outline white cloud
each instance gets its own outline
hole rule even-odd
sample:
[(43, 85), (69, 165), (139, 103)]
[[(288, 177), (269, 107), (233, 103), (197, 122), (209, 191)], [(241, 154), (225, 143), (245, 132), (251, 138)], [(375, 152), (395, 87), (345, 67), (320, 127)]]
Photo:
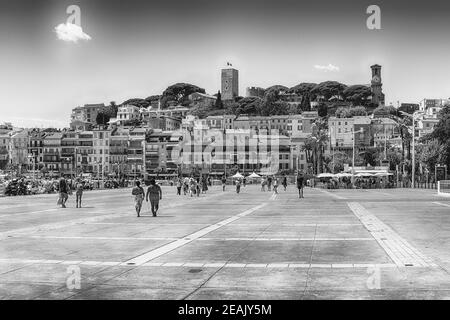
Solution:
[(88, 34), (84, 33), (81, 27), (75, 24), (69, 23), (62, 23), (55, 27), (55, 31), (59, 40), (60, 40), (77, 43), (79, 40), (83, 40), (87, 41), (92, 39), (91, 38)]
[(327, 64), (329, 65), (315, 65), (314, 67), (315, 69), (327, 72), (337, 72), (341, 69), (340, 68), (331, 64)]
[(69, 125), (68, 121), (53, 119), (46, 119), (29, 117), (6, 117), (5, 122), (11, 122), (14, 127), (25, 128), (29, 128), (40, 127), (45, 128), (49, 127), (64, 128), (69, 126)]

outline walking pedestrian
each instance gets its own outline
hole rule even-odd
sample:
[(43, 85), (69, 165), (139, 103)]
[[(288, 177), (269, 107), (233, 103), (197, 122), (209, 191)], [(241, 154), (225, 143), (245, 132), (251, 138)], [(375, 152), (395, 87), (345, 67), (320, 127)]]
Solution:
[(197, 187), (196, 188), (196, 183), (195, 179), (191, 177), (189, 181), (189, 186), (190, 196), (193, 197), (195, 195)]
[(261, 180), (261, 191), (263, 191), (264, 193), (266, 184), (266, 179), (263, 177)]
[(237, 179), (235, 184), (236, 186), (236, 193), (240, 194), (238, 193), (240, 193), (241, 185), (241, 180), (239, 179)]
[(284, 176), (283, 175), (282, 184), (284, 188), (284, 191), (288, 190), (287, 189), (287, 178), (288, 177)]
[(177, 195), (181, 195), (182, 182), (180, 176), (177, 180), (176, 185), (177, 191)]
[(303, 192), (304, 182), (304, 178), (303, 173), (299, 172), (298, 171), (297, 178), (297, 182), (296, 180), (297, 187), (299, 191), (299, 198), (303, 198)]
[(145, 193), (144, 189), (140, 186), (140, 181), (135, 181), (135, 186), (132, 190), (132, 195), (136, 196), (135, 197), (135, 210), (136, 208), (137, 217), (140, 217), (141, 207), (142, 209), (142, 203), (144, 199)]
[(201, 196), (200, 195), (201, 189), (201, 185), (200, 178), (197, 178), (196, 181), (196, 191), (195, 189), (197, 197)]
[(277, 178), (274, 178), (273, 188), (274, 194), (278, 194), (278, 190), (277, 192), (278, 186), (278, 182)]
[(185, 176), (183, 183), (183, 189), (184, 195), (188, 195), (187, 194), (189, 191), (189, 179), (186, 177)]
[(59, 197), (58, 204), (60, 204), (62, 208), (66, 208), (66, 202), (68, 199), (68, 195), (69, 189), (68, 191), (68, 186), (67, 182), (64, 177), (61, 177), (60, 181), (59, 182)]
[(150, 185), (147, 190), (146, 197), (146, 201), (148, 202), (150, 198), (151, 207), (151, 211), (154, 217), (158, 216), (157, 215), (157, 212), (159, 208), (159, 202), (162, 198), (162, 191), (160, 186), (155, 183), (157, 182), (153, 179), (150, 180)]
[(81, 181), (80, 178), (78, 178), (76, 184), (76, 208), (81, 208), (82, 198), (83, 193), (84, 189), (84, 182)]
[(206, 193), (206, 192), (208, 189), (208, 183), (206, 178), (203, 178), (202, 181), (202, 193)]
[(272, 178), (270, 175), (267, 179), (267, 183), (268, 191), (271, 191), (272, 182)]
[(226, 185), (226, 178), (224, 175), (221, 180), (222, 184), (222, 188), (224, 192), (225, 191)]

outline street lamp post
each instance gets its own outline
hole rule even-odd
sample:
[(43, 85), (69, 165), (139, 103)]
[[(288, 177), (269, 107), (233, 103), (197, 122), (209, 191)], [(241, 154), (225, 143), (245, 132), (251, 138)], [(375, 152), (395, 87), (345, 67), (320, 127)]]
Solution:
[(415, 186), (415, 113), (414, 111), (412, 118), (412, 182), (411, 186), (414, 190)]
[(417, 110), (412, 115), (405, 112), (401, 111), (402, 114), (412, 118), (412, 164), (411, 177), (412, 181), (411, 188), (415, 189), (415, 121), (416, 115), (420, 115), (424, 112)]
[(362, 127), (361, 129), (357, 131), (353, 131), (353, 146), (352, 151), (353, 149), (352, 160), (352, 184), (354, 188), (355, 176), (355, 147), (356, 133), (360, 133), (364, 132), (364, 129)]

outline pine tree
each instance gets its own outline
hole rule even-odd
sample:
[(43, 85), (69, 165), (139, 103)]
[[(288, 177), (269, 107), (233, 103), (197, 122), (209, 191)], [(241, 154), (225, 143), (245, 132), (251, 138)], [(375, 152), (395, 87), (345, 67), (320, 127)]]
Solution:
[(221, 99), (221, 96), (220, 89), (217, 94), (217, 98), (215, 104), (215, 109), (223, 109), (223, 103)]

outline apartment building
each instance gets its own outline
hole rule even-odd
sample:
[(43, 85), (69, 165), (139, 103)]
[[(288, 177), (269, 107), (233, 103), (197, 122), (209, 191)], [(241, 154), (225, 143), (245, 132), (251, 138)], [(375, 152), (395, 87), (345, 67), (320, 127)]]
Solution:
[(92, 131), (93, 133), (93, 163), (94, 167), (93, 170), (100, 176), (104, 176), (109, 173), (110, 165), (109, 153), (110, 149), (110, 131), (104, 128), (97, 128)]
[(59, 173), (61, 168), (61, 145), (62, 133), (58, 132), (50, 132), (44, 137), (43, 144), (43, 164), (47, 171), (54, 173)]

